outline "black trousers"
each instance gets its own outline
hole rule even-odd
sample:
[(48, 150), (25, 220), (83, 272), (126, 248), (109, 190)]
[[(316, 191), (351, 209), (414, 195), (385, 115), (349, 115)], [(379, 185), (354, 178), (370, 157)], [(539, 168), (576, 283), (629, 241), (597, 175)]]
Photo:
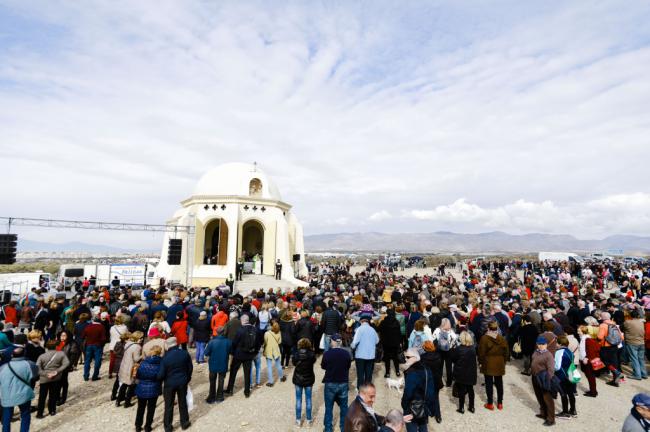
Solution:
[(118, 391), (117, 400), (119, 402), (126, 401), (127, 404), (131, 404), (131, 400), (134, 394), (135, 388), (135, 383), (130, 385), (125, 384), (121, 384)]
[(37, 409), (37, 414), (42, 415), (44, 414), (45, 404), (47, 398), (47, 405), (49, 414), (56, 413), (56, 403), (58, 399), (59, 389), (60, 384), (58, 380), (46, 383), (41, 383), (40, 386), (38, 402)]
[(59, 401), (64, 404), (67, 399), (69, 384), (68, 379), (69, 371), (65, 371), (64, 373), (63, 371), (60, 381), (60, 390), (58, 398), (58, 402)]
[(178, 397), (178, 402), (181, 427), (186, 427), (190, 424), (187, 402), (187, 385), (175, 387), (165, 387), (163, 391), (164, 401), (164, 430), (167, 432), (171, 432), (172, 430), (174, 403), (176, 397)]
[(153, 421), (158, 397), (146, 399), (142, 398), (138, 398), (137, 406), (137, 410), (135, 422), (135, 427), (138, 432), (142, 427), (146, 410), (146, 419), (144, 423), (144, 432), (150, 432), (152, 429), (152, 425)]
[[(209, 388), (208, 401), (220, 401), (224, 400), (224, 395), (223, 393), (226, 374), (225, 372), (221, 373), (213, 372), (209, 372)], [(218, 377), (218, 389), (216, 383)]]
[(251, 387), (250, 376), (251, 368), (252, 364), (252, 360), (241, 360), (233, 357), (231, 364), (227, 390), (229, 393), (233, 392), (236, 376), (240, 366), (243, 366), (244, 376), (244, 394), (249, 396)]
[(281, 365), (284, 366), (289, 366), (292, 353), (292, 345), (282, 344), (281, 347)]
[(503, 403), (503, 395), (504, 391), (503, 386), (503, 376), (496, 376), (484, 375), (485, 381), (485, 386), (488, 404), (493, 404), (493, 386), (496, 386), (497, 392), (497, 403)]
[(458, 388), (459, 402), (459, 408), (464, 409), (465, 400), (465, 396), (468, 395), (468, 407), (473, 410), (474, 406), (475, 399), (474, 386), (470, 385), (455, 383)]
[(390, 375), (390, 362), (393, 362), (394, 367), (396, 374), (399, 370), (399, 360), (398, 355), (399, 347), (384, 347), (384, 355), (383, 359), (385, 367), (385, 373)]
[(440, 376), (443, 377), (443, 365), (446, 370), (446, 385), (449, 386), (451, 385), (453, 379), (452, 376), (452, 362), (451, 353), (448, 351), (444, 351), (440, 350), (441, 357), (440, 368)]

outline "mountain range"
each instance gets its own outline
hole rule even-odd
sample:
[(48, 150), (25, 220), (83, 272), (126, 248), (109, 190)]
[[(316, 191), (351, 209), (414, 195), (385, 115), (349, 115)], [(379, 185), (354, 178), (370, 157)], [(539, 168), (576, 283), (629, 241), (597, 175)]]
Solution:
[[(393, 234), (373, 232), (359, 233), (345, 233), (310, 235), (304, 237), (306, 252), (402, 252), (425, 253), (535, 253), (540, 251), (585, 252), (606, 252), (615, 250), (625, 254), (650, 254), (650, 237), (627, 235), (613, 235), (600, 240), (582, 240), (570, 235), (543, 234), (538, 233), (515, 235), (497, 231), (477, 234), (466, 234), (440, 231), (429, 233), (411, 233)], [(140, 249), (119, 247), (78, 242), (56, 243), (42, 242), (19, 238), (18, 245), (18, 252), (82, 252), (105, 253), (158, 253), (158, 248)]]
[(570, 235), (543, 234), (537, 233), (515, 235), (497, 231), (477, 234), (466, 234), (447, 232), (390, 234), (373, 232), (327, 234), (304, 236), (306, 252), (338, 251), (343, 252), (363, 251), (368, 252), (406, 252), (429, 253), (482, 253), (493, 252), (530, 253), (542, 251), (583, 252), (597, 252), (618, 251), (625, 254), (650, 253), (650, 237), (626, 235), (613, 235), (600, 240), (582, 240)]
[(148, 249), (122, 248), (113, 246), (92, 244), (80, 242), (52, 243), (35, 241), (21, 238), (19, 236), (17, 248), (18, 252), (44, 252), (48, 253), (61, 252), (78, 252), (101, 253), (110, 253), (114, 254), (129, 253), (140, 253), (159, 252), (159, 249)]

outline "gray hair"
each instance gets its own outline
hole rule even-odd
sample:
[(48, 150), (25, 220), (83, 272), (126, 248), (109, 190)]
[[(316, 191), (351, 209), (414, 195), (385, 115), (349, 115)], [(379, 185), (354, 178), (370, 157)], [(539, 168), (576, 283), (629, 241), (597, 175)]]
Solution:
[(606, 320), (610, 320), (611, 318), (611, 316), (609, 312), (601, 312), (601, 316), (600, 316), (603, 321)]
[(386, 415), (385, 419), (386, 423), (387, 423), (394, 426), (402, 426), (404, 423), (403, 415), (402, 411), (401, 411), (397, 409), (391, 409)]
[(240, 319), (243, 326), (244, 325), (249, 324), (249, 320), (250, 320), (248, 315), (247, 314), (243, 314)]
[(410, 348), (405, 352), (406, 357), (412, 357), (416, 359), (416, 361), (420, 361), (420, 356), (419, 352), (417, 348)]
[(230, 312), (229, 318), (231, 319), (238, 318), (238, 313), (235, 311), (231, 311), (233, 312)]

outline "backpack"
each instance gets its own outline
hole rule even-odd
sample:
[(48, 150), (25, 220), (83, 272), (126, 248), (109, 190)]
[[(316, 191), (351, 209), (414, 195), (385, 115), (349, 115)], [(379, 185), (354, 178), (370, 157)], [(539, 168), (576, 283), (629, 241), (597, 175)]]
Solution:
[(573, 384), (579, 383), (581, 379), (581, 374), (577, 369), (574, 360), (574, 356), (572, 352), (567, 349), (564, 349), (563, 355), (569, 357), (570, 362), (568, 366), (565, 371), (566, 377), (569, 382)]
[(450, 346), (449, 335), (447, 331), (441, 331), (438, 338), (438, 348), (442, 351), (448, 351), (450, 350)]
[(244, 327), (244, 333), (241, 339), (239, 344), (239, 348), (243, 353), (247, 354), (252, 355), (256, 353), (257, 338), (257, 330), (253, 325), (249, 325)]
[(622, 342), (622, 338), (621, 333), (617, 325), (613, 324), (609, 324), (608, 327), (608, 332), (605, 338), (606, 342), (607, 342), (612, 346), (617, 346)]
[(413, 345), (412, 347), (417, 349), (420, 354), (424, 353), (423, 344), (424, 342), (421, 334), (416, 334), (414, 338)]

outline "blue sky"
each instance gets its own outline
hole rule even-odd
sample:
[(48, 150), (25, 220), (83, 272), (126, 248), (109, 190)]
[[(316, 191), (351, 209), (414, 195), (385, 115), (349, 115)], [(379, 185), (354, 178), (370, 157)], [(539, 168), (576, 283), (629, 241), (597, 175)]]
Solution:
[[(519, 1), (435, 2), (243, 2), (161, 1), (120, 2), (8, 1), (0, 5), (0, 150), (6, 179), (2, 194), (2, 215), (156, 223), (166, 221), (205, 171), (226, 161), (256, 161), (274, 178), (310, 234), (347, 231), (417, 232), (442, 230), (570, 233), (585, 239), (621, 233), (650, 235), (650, 195), (647, 162), (650, 155), (650, 5), (646, 2), (523, 2)], [(75, 240), (129, 243), (158, 241), (113, 233), (74, 233)], [(37, 231), (28, 236), (57, 241), (74, 236), (66, 232)]]

